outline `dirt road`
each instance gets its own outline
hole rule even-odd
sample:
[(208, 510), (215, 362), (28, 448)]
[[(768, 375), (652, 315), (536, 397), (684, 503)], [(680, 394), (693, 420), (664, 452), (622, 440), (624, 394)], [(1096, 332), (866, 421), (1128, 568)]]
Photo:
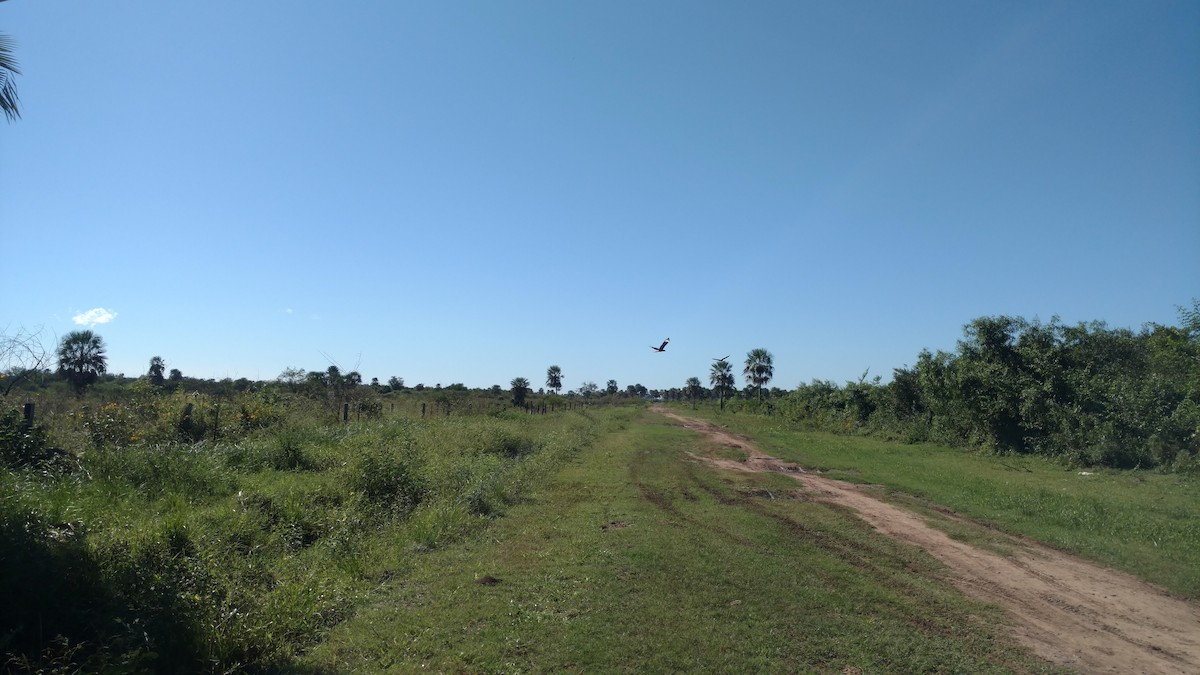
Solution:
[(954, 540), (913, 513), (879, 500), (853, 484), (832, 480), (763, 454), (747, 439), (703, 421), (686, 418), (660, 407), (654, 410), (726, 446), (739, 449), (749, 456), (746, 461), (696, 457), (726, 470), (787, 473), (801, 483), (809, 497), (849, 507), (879, 532), (922, 548), (949, 567), (954, 583), (966, 594), (1004, 608), (1015, 621), (1015, 637), (1044, 659), (1089, 673), (1200, 673), (1200, 607), (1173, 597), (1126, 574), (1110, 570), (1026, 540), (1012, 539), (1013, 555), (1003, 556)]

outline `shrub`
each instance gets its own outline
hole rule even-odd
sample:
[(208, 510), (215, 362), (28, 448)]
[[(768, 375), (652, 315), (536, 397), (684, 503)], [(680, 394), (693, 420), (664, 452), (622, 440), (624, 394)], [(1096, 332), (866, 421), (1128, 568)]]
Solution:
[(426, 488), (424, 482), (416, 472), (409, 457), (384, 447), (365, 450), (353, 460), (348, 469), (349, 486), (370, 501), (404, 511), (410, 510), (419, 504), (425, 496)]
[(165, 523), (159, 531), (126, 540), (108, 542), (97, 549), (97, 560), (118, 605), (118, 623), (141, 640), (146, 651), (154, 655), (157, 669), (165, 671), (182, 671), (200, 668), (206, 656), (204, 630), (211, 599), (220, 594), (208, 571), (208, 567), (198, 555), (186, 525), (177, 521)]
[(45, 428), (36, 424), (28, 425), (20, 412), (14, 409), (0, 414), (0, 462), (12, 468), (28, 466), (46, 462), (62, 452), (50, 448)]

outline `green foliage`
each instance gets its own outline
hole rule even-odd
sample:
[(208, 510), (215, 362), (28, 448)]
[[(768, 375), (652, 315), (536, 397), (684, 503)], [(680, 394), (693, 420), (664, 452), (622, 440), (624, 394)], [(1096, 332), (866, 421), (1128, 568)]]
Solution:
[(163, 386), (165, 382), (164, 374), (166, 371), (165, 362), (160, 356), (156, 356), (151, 359), (147, 375), (149, 382), (154, 386), (159, 387)]
[(370, 501), (407, 512), (416, 507), (426, 495), (426, 488), (414, 465), (412, 457), (387, 447), (381, 447), (361, 453), (351, 461), (348, 471), (348, 484), (352, 490), (362, 494)]
[(92, 384), (106, 372), (107, 362), (103, 339), (89, 330), (69, 332), (61, 341), (57, 352), (59, 373), (65, 377), (75, 391), (77, 396), (81, 396), (86, 388)]
[(557, 365), (553, 365), (548, 368), (547, 373), (546, 385), (548, 389), (552, 389), (556, 394), (560, 392), (562, 387), (562, 369)]
[(510, 383), (512, 395), (512, 401), (514, 406), (520, 407), (524, 406), (526, 397), (530, 391), (530, 383), (525, 377), (516, 377)]
[(46, 463), (62, 453), (50, 448), (46, 430), (42, 425), (29, 425), (20, 411), (10, 409), (0, 413), (0, 466), (23, 467)]
[(773, 357), (770, 352), (762, 348), (756, 348), (747, 353), (743, 372), (747, 382), (754, 386), (760, 400), (762, 399), (762, 387), (772, 379), (774, 373), (773, 366)]
[(731, 364), (723, 359), (713, 362), (710, 370), (709, 379), (710, 384), (718, 396), (721, 408), (724, 409), (726, 400), (732, 393), (735, 389), (735, 380), (732, 372), (732, 368)]
[[(0, 663), (20, 671), (43, 672), (275, 672), (347, 616), (385, 580), (404, 572), (410, 555), (438, 548), (501, 515), (551, 469), (592, 439), (593, 421), (583, 415), (454, 416), (428, 420), (395, 417), (356, 424), (321, 424), (309, 399), (276, 400), (259, 393), (245, 393), (232, 400), (157, 392), (145, 383), (122, 400), (46, 415), (55, 422), (48, 435), (78, 442), (80, 471), (50, 473), (25, 464), (0, 472), (0, 640)], [(209, 424), (198, 442), (179, 440), (180, 412), (190, 403), (194, 420)], [(268, 427), (246, 429), (243, 412), (261, 409), (270, 413)], [(22, 419), (5, 413), (1, 429), (20, 428)]]
[(1137, 333), (1096, 322), (1069, 326), (1001, 316), (980, 318), (968, 323), (955, 353), (922, 351), (915, 367), (898, 369), (888, 385), (860, 381), (842, 386), (817, 380), (788, 394), (781, 407), (797, 427), (842, 432), (876, 432), (911, 442), (930, 441), (987, 449), (1002, 453), (1031, 453), (1058, 457), (1076, 466), (1159, 467), (1168, 471), (1185, 469), (1200, 453), (1200, 339), (1187, 328), (1149, 325)]
[(84, 456), (83, 466), (93, 477), (113, 486), (128, 490), (127, 494), (149, 500), (170, 496), (181, 498), (189, 501), (230, 494), (234, 491), (235, 483), (233, 477), (226, 469), (220, 456), (205, 448), (182, 444), (159, 446), (144, 446), (137, 448), (108, 448), (91, 451)]
[(755, 475), (709, 471), (688, 457), (698, 451), (696, 437), (689, 431), (646, 422), (625, 409), (603, 416), (608, 433), (539, 488), (536, 502), (518, 505), (468, 545), (435, 550), (413, 559), (413, 571), (387, 595), (332, 631), (327, 640), (301, 656), (301, 666), (315, 672), (747, 672), (1045, 672), (1034, 658), (1023, 655), (1006, 639), (995, 610), (967, 600), (945, 580), (932, 560), (861, 525), (854, 517), (810, 499), (784, 498), (796, 485), (780, 474)]
[(890, 499), (901, 499), (920, 509), (932, 503), (1006, 531), (1018, 533), (1136, 575), (1188, 598), (1200, 598), (1200, 568), (1194, 564), (1200, 553), (1200, 485), (1182, 464), (1165, 471), (1065, 468), (1059, 458), (1034, 455), (1004, 455), (964, 452), (960, 449), (933, 443), (911, 444), (870, 437), (802, 430), (766, 417), (721, 414), (701, 409), (698, 413), (752, 438), (772, 456), (819, 470), (827, 477), (870, 485), (883, 485)]
[(369, 419), (377, 419), (381, 417), (383, 412), (383, 404), (379, 397), (375, 396), (370, 396), (357, 399), (353, 405), (354, 410), (356, 413)]

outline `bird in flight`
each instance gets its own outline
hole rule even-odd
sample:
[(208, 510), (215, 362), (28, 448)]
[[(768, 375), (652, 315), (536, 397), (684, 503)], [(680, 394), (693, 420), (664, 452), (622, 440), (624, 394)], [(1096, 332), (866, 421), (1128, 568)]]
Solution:
[(716, 361), (723, 361), (729, 358), (730, 355), (726, 355), (726, 356), (718, 358), (714, 358), (713, 360)]
[(651, 349), (657, 352), (664, 352), (666, 348), (668, 343), (670, 342), (670, 338), (666, 338), (658, 348), (651, 346)]

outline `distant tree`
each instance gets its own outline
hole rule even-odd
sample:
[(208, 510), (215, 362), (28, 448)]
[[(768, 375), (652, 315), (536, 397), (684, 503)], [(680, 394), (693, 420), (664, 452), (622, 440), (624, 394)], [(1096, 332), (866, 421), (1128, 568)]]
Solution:
[(559, 393), (562, 387), (562, 369), (557, 365), (553, 365), (548, 368), (546, 383), (547, 388), (554, 390), (556, 394)]
[(401, 391), (404, 387), (404, 382), (403, 378), (393, 376), (388, 379), (388, 386), (394, 391)]
[(306, 378), (306, 374), (304, 370), (299, 368), (294, 368), (288, 367), (283, 370), (277, 378), (278, 381), (286, 386), (290, 392), (295, 392), (303, 384)]
[(684, 395), (692, 402), (694, 408), (697, 401), (703, 397), (704, 390), (698, 377), (691, 377), (687, 379), (684, 391)]
[(498, 384), (494, 384), (490, 389), (490, 393), (493, 395), (498, 395), (502, 394), (502, 387)]
[(600, 390), (594, 382), (586, 381), (579, 387), (579, 394), (585, 397), (590, 397)]
[(15, 43), (9, 36), (0, 34), (0, 110), (10, 123), (20, 118), (19, 99), (15, 85), (15, 75), (21, 74), (13, 53)]
[(773, 358), (768, 350), (761, 348), (756, 348), (748, 352), (743, 373), (749, 383), (755, 387), (760, 401), (762, 398), (762, 388), (773, 376)]
[(510, 383), (513, 400), (513, 405), (520, 407), (524, 405), (526, 397), (530, 390), (530, 383), (525, 377), (516, 377)]
[(150, 361), (148, 373), (148, 379), (152, 385), (160, 387), (164, 385), (165, 361), (159, 356), (154, 356)]
[(170, 369), (168, 377), (168, 381), (176, 383), (181, 382), (183, 378), (182, 372), (178, 369)]
[(101, 338), (89, 330), (71, 332), (63, 338), (57, 351), (59, 373), (67, 380), (78, 396), (82, 396), (87, 387), (93, 383), (106, 372), (107, 363), (105, 353), (105, 347)]
[(619, 390), (617, 381), (613, 379), (609, 379), (606, 384), (606, 393), (610, 395), (614, 395), (618, 393)]
[(721, 409), (724, 410), (726, 400), (733, 391), (735, 386), (735, 380), (730, 363), (722, 359), (712, 364), (710, 372), (710, 384), (718, 395)]

